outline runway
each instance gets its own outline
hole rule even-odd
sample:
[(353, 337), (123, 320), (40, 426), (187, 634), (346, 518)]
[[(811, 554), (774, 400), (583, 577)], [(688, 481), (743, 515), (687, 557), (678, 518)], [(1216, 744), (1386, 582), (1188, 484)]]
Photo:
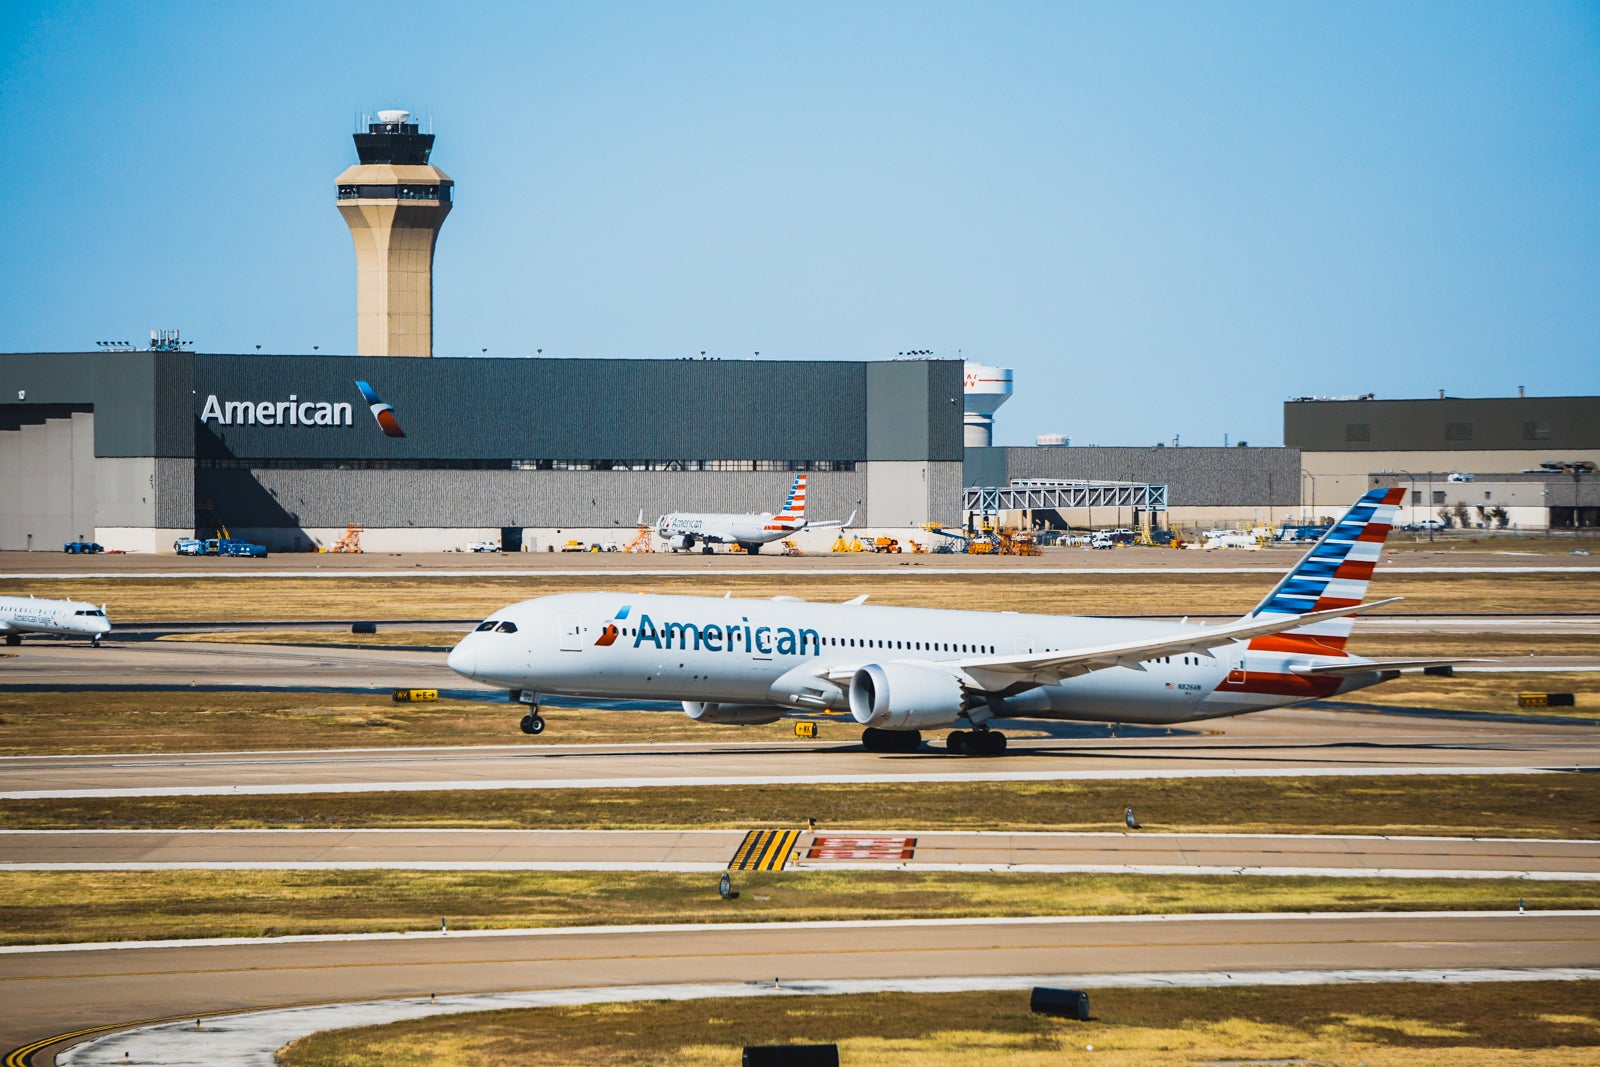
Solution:
[[(957, 871), (1383, 877), (1516, 878), (1532, 880), (1600, 880), (1600, 842), (1353, 835), (955, 832), (892, 828), (802, 831), (768, 869)], [(351, 870), (355, 869), (714, 872), (734, 866), (746, 831), (367, 830), (134, 830), (0, 831), (0, 870), (68, 871), (219, 869)]]
[[(837, 727), (848, 741), (561, 745), (547, 734), (523, 746), (26, 757), (0, 758), (0, 799), (340, 792), (895, 782), (1041, 781), (1096, 778), (1445, 773), (1530, 773), (1600, 766), (1600, 729), (1586, 720), (1544, 719), (1513, 724), (1495, 721), (1301, 709), (1273, 711), (1197, 725), (1209, 732), (1153, 737), (1019, 739), (1004, 759), (981, 760), (950, 754), (940, 746), (900, 755), (868, 753), (859, 746), (853, 722)], [(823, 723), (824, 738), (836, 727)]]
[(1600, 963), (1600, 912), (1507, 914), (1466, 913), (1189, 916), (712, 925), (282, 939), (262, 941), (0, 950), (0, 1048), (109, 1023), (269, 1006), (490, 991), (651, 984), (926, 978), (1046, 974), (1079, 976), (1089, 985), (1095, 976), (1132, 972), (1458, 968), (1593, 967)]

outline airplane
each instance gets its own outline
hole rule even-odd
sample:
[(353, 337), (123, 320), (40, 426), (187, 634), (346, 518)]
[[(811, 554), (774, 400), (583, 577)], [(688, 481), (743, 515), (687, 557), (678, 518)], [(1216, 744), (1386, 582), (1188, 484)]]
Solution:
[(778, 513), (745, 514), (677, 513), (662, 516), (657, 523), (657, 534), (667, 541), (671, 551), (691, 550), (698, 541), (704, 553), (711, 554), (715, 543), (736, 544), (751, 554), (758, 553), (763, 544), (809, 529), (849, 526), (855, 520), (855, 511), (844, 521), (808, 522), (805, 517), (807, 473), (800, 473), (796, 477), (782, 511)]
[(450, 651), (447, 665), (467, 678), (510, 690), (513, 700), (530, 706), (521, 723), (524, 733), (541, 734), (540, 695), (680, 701), (689, 718), (705, 723), (762, 724), (790, 715), (848, 713), (860, 726), (869, 752), (917, 751), (923, 730), (960, 726), (945, 741), (956, 754), (1000, 755), (1007, 744), (995, 720), (1046, 719), (1165, 725), (1284, 707), (1349, 692), (1398, 677), (1402, 669), (1446, 665), (1460, 659), (1371, 660), (1346, 652), (1354, 614), (1397, 601), (1362, 602), (1404, 490), (1378, 487), (1364, 494), (1247, 615), (1225, 624), (864, 605), (865, 595), (842, 604), (819, 604), (784, 595), (767, 600), (609, 592), (559, 594), (522, 601), (494, 612)]
[(103, 606), (69, 600), (52, 600), (29, 597), (2, 596), (0, 600), (0, 634), (4, 634), (6, 646), (20, 645), (24, 633), (38, 633), (91, 637), (91, 645), (98, 647), (102, 637), (112, 629)]

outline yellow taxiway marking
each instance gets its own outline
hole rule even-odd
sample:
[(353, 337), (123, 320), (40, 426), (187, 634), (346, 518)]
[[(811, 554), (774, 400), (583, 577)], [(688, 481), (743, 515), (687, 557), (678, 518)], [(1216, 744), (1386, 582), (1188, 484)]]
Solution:
[(784, 869), (800, 835), (799, 830), (751, 830), (747, 834), (727, 866), (729, 870), (754, 870), (775, 871)]

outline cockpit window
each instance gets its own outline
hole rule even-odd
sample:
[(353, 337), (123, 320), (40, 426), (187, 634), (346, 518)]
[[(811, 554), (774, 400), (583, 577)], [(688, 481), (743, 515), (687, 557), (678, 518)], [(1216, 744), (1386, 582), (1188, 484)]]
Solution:
[(508, 633), (515, 633), (518, 629), (515, 623), (510, 621), (502, 621), (496, 628), (497, 632)]
[(487, 620), (479, 625), (476, 629), (476, 632), (484, 632), (493, 630), (496, 625), (496, 620)]
[(104, 617), (104, 612), (99, 609), (86, 609), (82, 610), (75, 610), (74, 616), (100, 617)]

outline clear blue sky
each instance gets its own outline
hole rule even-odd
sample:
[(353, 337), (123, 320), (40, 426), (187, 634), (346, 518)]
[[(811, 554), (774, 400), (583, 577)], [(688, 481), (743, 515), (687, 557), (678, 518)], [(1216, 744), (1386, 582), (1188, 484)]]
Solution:
[(1600, 392), (1600, 3), (642, 3), (386, 4), (10, 3), (0, 13), (0, 131), (9, 159), (0, 272), (0, 351), (73, 350), (176, 326), (203, 351), (353, 352), (355, 343), (355, 261), (333, 194), (359, 113), (401, 106), (433, 120), (436, 161), (458, 184), (436, 257), (436, 354), (682, 357), (874, 359), (917, 348), (1014, 367), (1018, 394), (998, 415), (998, 444), (1061, 431), (1080, 444), (1281, 442), (1281, 401), (1294, 395), (1573, 394)]

